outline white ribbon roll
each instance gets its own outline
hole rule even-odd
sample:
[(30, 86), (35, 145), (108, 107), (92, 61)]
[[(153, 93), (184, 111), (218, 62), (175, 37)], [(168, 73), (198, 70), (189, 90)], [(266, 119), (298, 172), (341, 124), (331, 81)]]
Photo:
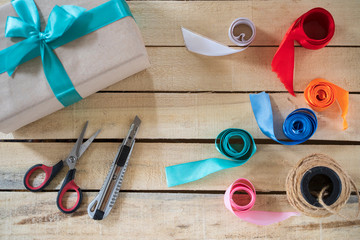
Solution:
[[(217, 42), (199, 34), (193, 32), (183, 27), (182, 26), (182, 31), (185, 44), (188, 50), (195, 53), (208, 56), (223, 56), (232, 54), (237, 53), (243, 51), (251, 44), (254, 39), (256, 34), (256, 30), (255, 26), (252, 21), (246, 18), (239, 18), (234, 20), (230, 26), (229, 31), (229, 37), (231, 41), (235, 44), (239, 46), (245, 47), (245, 48), (237, 50), (231, 48), (223, 44)], [(244, 25), (248, 26), (251, 30), (251, 36), (248, 38), (246, 38), (246, 34), (242, 32), (238, 34), (235, 29), (240, 25)]]

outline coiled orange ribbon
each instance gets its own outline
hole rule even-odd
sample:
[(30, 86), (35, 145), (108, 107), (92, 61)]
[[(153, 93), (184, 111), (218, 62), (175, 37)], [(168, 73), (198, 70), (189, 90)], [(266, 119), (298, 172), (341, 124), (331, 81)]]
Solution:
[(341, 117), (343, 118), (343, 130), (347, 129), (348, 125), (345, 117), (346, 117), (348, 111), (349, 97), (349, 92), (330, 82), (324, 79), (315, 79), (309, 83), (305, 90), (304, 95), (306, 101), (310, 107), (319, 112), (324, 110), (331, 106), (336, 99), (342, 111)]

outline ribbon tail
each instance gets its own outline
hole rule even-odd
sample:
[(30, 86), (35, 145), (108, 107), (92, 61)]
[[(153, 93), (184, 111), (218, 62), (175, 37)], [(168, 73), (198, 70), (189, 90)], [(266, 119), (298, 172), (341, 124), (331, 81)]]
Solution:
[(17, 48), (13, 45), (14, 46), (11, 46), (1, 51), (0, 52), (0, 74), (1, 74), (7, 71), (7, 56), (10, 55), (11, 51)]
[(246, 162), (246, 160), (241, 162), (215, 158), (208, 159), (192, 162), (171, 166), (165, 168), (166, 174), (167, 183), (168, 187), (171, 187), (195, 181), (204, 177), (210, 174), (221, 170), (239, 166)]
[(269, 95), (265, 92), (261, 92), (263, 93), (255, 94), (251, 94), (249, 95), (251, 104), (255, 118), (260, 129), (263, 133), (263, 134), (272, 139), (278, 142), (278, 141), (275, 136), (274, 129), (273, 116), (271, 104)]
[(294, 47), (295, 35), (298, 34), (296, 26), (301, 17), (292, 24), (286, 33), (276, 53), (275, 54), (271, 64), (273, 72), (276, 72), (278, 77), (290, 94), (295, 95), (293, 88), (293, 83), (294, 61)]
[(294, 61), (294, 40), (290, 35), (285, 37), (283, 41), (275, 54), (271, 64), (273, 73), (274, 72), (276, 72), (278, 77), (290, 94), (295, 95), (293, 88), (293, 83)]
[(277, 212), (257, 211), (249, 211), (247, 212), (233, 212), (236, 216), (245, 221), (258, 225), (264, 226), (269, 225), (283, 221), (293, 216), (299, 216), (300, 214), (301, 213), (293, 212)]
[(343, 130), (346, 130), (348, 128), (348, 124), (345, 116), (347, 114), (343, 115), (342, 113), (343, 123)]
[(258, 94), (251, 94), (249, 95), (251, 104), (256, 121), (260, 129), (263, 133), (265, 135), (275, 141), (281, 144), (288, 145), (295, 145), (303, 142), (307, 140), (308, 139), (301, 141), (282, 141), (277, 139), (275, 135), (273, 118), (273, 114), (269, 95), (265, 92), (262, 92)]
[(38, 52), (39, 47), (39, 43), (35, 37), (33, 37), (24, 40), (1, 51), (0, 52), (0, 74), (6, 72), (11, 76), (14, 72), (18, 65), (19, 65), (25, 61), (28, 57), (30, 55), (34, 52)]
[(240, 50), (237, 50), (230, 48), (227, 46), (212, 40), (206, 37), (202, 36), (187, 29), (182, 27), (182, 32), (186, 48), (190, 51), (199, 54), (207, 56), (223, 56), (232, 54), (240, 52), (246, 49), (247, 47)]
[(346, 120), (346, 116), (348, 112), (349, 98), (349, 92), (342, 88), (334, 84), (332, 84), (332, 85), (335, 90), (335, 97), (337, 100), (342, 112), (341, 116), (343, 119), (343, 130), (347, 129), (348, 127), (347, 121)]
[(41, 43), (41, 55), (45, 74), (50, 87), (54, 94), (61, 104), (65, 106), (65, 107), (70, 105), (81, 100), (82, 98), (75, 88), (72, 82), (63, 66), (61, 62), (51, 48), (45, 43)]

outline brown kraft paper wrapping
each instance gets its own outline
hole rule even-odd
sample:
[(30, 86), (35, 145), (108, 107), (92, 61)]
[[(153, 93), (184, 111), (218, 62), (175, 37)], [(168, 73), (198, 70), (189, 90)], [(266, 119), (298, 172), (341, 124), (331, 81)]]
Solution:
[[(126, 17), (96, 31), (71, 42), (56, 49), (55, 52), (63, 65), (79, 94), (84, 98), (115, 83), (149, 67), (149, 62), (145, 47), (139, 30), (133, 18)], [(57, 100), (47, 82), (42, 66), (41, 57), (37, 57), (19, 66), (13, 76), (9, 77), (7, 73), (0, 74), (0, 131), (6, 133), (12, 132), (23, 126), (63, 108), (62, 104)], [(42, 30), (45, 26), (49, 14), (55, 5), (75, 5), (90, 9), (108, 1), (106, 0), (89, 1), (85, 0), (35, 0), (42, 20)], [(10, 3), (0, 7), (0, 50), (12, 45), (20, 39), (5, 38), (5, 26), (7, 16), (18, 16)]]

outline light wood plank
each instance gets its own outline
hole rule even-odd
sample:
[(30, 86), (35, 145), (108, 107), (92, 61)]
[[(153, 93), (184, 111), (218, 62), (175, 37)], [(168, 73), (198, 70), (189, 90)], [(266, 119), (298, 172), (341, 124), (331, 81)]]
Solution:
[[(213, 139), (223, 130), (231, 127), (247, 129), (255, 138), (268, 139), (260, 131), (253, 115), (248, 94), (182, 93), (178, 94), (162, 93), (99, 93), (91, 96), (73, 105), (26, 126), (11, 134), (1, 134), (0, 137), (4, 139), (60, 139), (77, 138), (86, 120), (90, 120), (88, 135), (102, 127), (98, 138), (124, 138), (135, 115), (139, 116), (143, 121), (137, 138), (164, 139), (172, 138), (183, 139)], [(360, 103), (360, 95), (352, 94), (350, 100), (349, 113), (347, 117), (349, 127), (346, 131), (342, 131), (342, 121), (338, 107), (334, 107), (318, 114), (319, 127), (312, 139), (323, 140), (345, 140), (356, 141), (360, 140), (359, 112), (358, 107)], [(282, 124), (283, 120), (290, 112), (298, 108), (307, 106), (302, 95), (298, 94), (296, 98), (287, 93), (271, 94), (275, 119)], [(277, 129), (281, 129), (280, 125)]]
[[(347, 171), (356, 183), (360, 186), (359, 162), (360, 150), (359, 146), (319, 145), (303, 145), (295, 147), (277, 145), (257, 144), (258, 151), (245, 165), (215, 173), (195, 182), (171, 188), (166, 187), (165, 167), (172, 165), (214, 157), (225, 158), (217, 152), (213, 144), (167, 143), (136, 143), (121, 190), (206, 190), (211, 191), (216, 190), (223, 191), (236, 179), (241, 177), (250, 179), (259, 192), (278, 191), (285, 191), (285, 179), (291, 168), (302, 158), (314, 152), (329, 154)], [(24, 189), (23, 182), (23, 177), (28, 168), (39, 163), (47, 165), (53, 165), (60, 159), (64, 158), (74, 145), (70, 143), (0, 143), (0, 150), (0, 190)], [(77, 165), (76, 182), (83, 190), (99, 190), (101, 187), (116, 153), (119, 143), (94, 143), (80, 160)], [(62, 181), (68, 169), (64, 169), (47, 188), (48, 190), (60, 188)]]
[[(264, 91), (286, 91), (285, 87), (271, 70), (271, 61), (276, 51), (276, 47), (252, 47), (238, 54), (222, 57), (207, 57), (194, 54), (188, 51), (183, 47), (148, 47), (147, 49), (151, 63), (151, 67), (144, 71), (134, 75), (104, 90), (107, 91)], [(360, 48), (326, 48), (316, 51), (308, 50), (301, 48), (296, 48), (295, 57), (294, 86), (295, 91), (304, 91), (308, 83), (315, 78), (324, 78), (350, 91), (360, 92), (360, 75), (358, 69), (360, 69)]]
[[(307, 11), (315, 7), (322, 7), (331, 12), (335, 20), (336, 26), (336, 33), (329, 45), (360, 46), (360, 34), (357, 23), (360, 22), (360, 2), (356, 0), (344, 1), (328, 0), (314, 1), (310, 0), (290, 1), (275, 0), (271, 1), (259, 1), (245, 0), (243, 1), (129, 1), (128, 3), (139, 26), (144, 38), (145, 44), (149, 46), (182, 46), (184, 45), (180, 27), (183, 26), (208, 37), (226, 44), (232, 44), (228, 38), (227, 31), (232, 21), (239, 17), (246, 17), (252, 20), (255, 24), (257, 28), (257, 35), (253, 45), (279, 45), (287, 30), (298, 17)], [(0, 5), (9, 2), (8, 0), (1, 0)]]
[[(225, 208), (222, 194), (164, 194), (142, 193), (122, 193), (108, 217), (101, 221), (94, 221), (88, 217), (86, 207), (96, 193), (84, 193), (84, 203), (75, 214), (67, 215), (60, 213), (55, 204), (56, 193), (43, 193), (37, 194), (29, 193), (7, 192), (0, 195), (0, 235), (3, 240), (34, 239), (62, 239), (66, 238), (77, 239), (114, 239), (114, 237), (121, 239), (243, 239), (253, 238), (260, 239), (317, 239), (321, 236), (325, 239), (357, 239), (360, 233), (360, 221), (348, 222), (335, 215), (321, 220), (304, 216), (294, 217), (277, 224), (266, 226), (257, 226), (238, 219)], [(258, 195), (254, 210), (289, 211), (294, 211), (288, 203), (285, 196), (267, 195)], [(344, 214), (352, 214), (356, 206), (355, 199), (351, 199), (352, 204), (344, 210)]]
[(276, 0), (272, 1), (253, 1), (250, 0), (246, 1), (159, 1), (143, 1), (129, 2), (130, 7), (136, 19), (144, 38), (146, 45), (159, 46), (159, 45), (174, 46), (184, 46), (180, 27), (182, 26), (225, 44), (231, 44), (227, 32), (230, 25), (233, 20), (240, 17), (245, 17), (251, 19), (257, 27), (257, 34), (253, 45), (279, 45), (287, 30), (296, 19), (309, 10), (316, 7), (322, 7), (331, 12), (335, 20), (336, 26), (335, 35), (329, 45), (354, 45), (359, 46), (360, 42), (360, 34), (357, 23), (360, 22), (360, 2), (356, 0), (344, 1), (321, 0), (315, 2), (311, 0), (289, 1)]

